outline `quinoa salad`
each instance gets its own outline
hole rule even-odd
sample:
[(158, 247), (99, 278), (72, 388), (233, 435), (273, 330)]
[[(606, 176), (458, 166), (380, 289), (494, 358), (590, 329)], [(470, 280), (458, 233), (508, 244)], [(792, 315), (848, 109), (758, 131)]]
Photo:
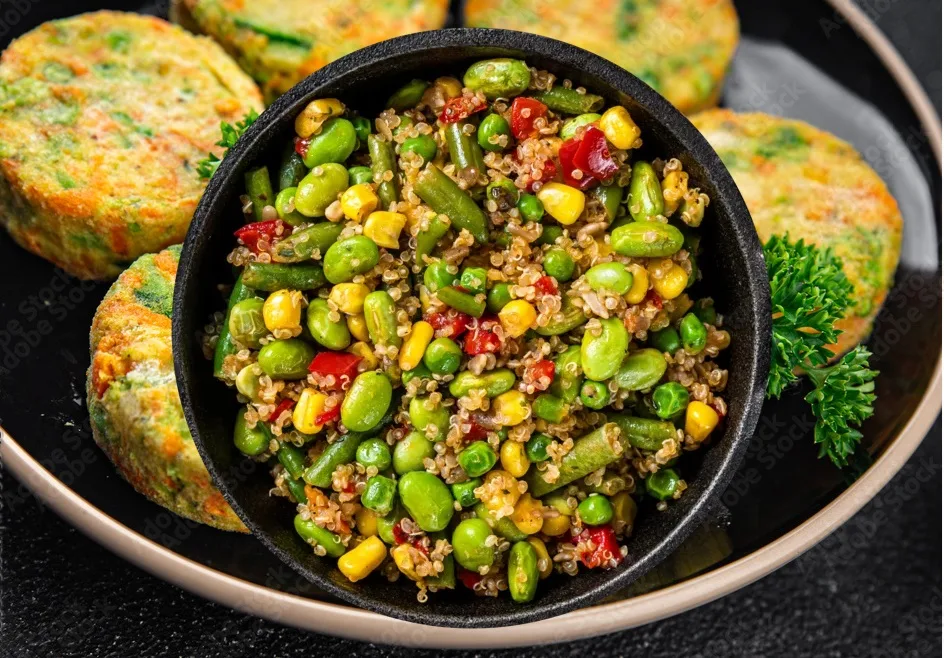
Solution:
[(237, 390), (234, 446), (249, 458), (271, 465), (272, 493), (294, 507), (297, 535), (353, 582), (370, 576), (414, 580), (420, 601), (445, 588), (529, 602), (550, 574), (614, 568), (625, 559), (637, 512), (657, 514), (685, 494), (685, 454), (709, 443), (723, 424), (728, 371), (716, 361), (731, 340), (711, 299), (693, 293), (712, 284), (700, 279), (698, 229), (709, 201), (670, 153), (655, 161), (635, 157), (645, 138), (627, 109), (519, 60), (494, 59), (474, 63), (460, 78), (410, 81), (388, 98), (380, 115), (365, 116), (334, 98), (313, 99), (296, 119), (294, 143), (287, 144), (279, 170), (249, 169), (242, 203), (247, 223), (236, 231), (228, 261), (238, 274), (227, 305), (208, 325), (205, 346), (217, 377)]

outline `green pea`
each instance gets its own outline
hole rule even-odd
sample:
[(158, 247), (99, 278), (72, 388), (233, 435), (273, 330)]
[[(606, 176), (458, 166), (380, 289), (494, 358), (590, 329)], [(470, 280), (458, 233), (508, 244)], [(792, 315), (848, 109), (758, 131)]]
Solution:
[(486, 544), (486, 540), (493, 534), (492, 530), (484, 520), (476, 518), (462, 520), (455, 528), (452, 537), (453, 554), (456, 560), (463, 568), (476, 572), (483, 567), (489, 567), (494, 563), (495, 555), (494, 549)]
[(445, 529), (453, 517), (454, 511), (454, 501), (447, 485), (437, 476), (424, 471), (412, 471), (402, 476), (399, 481), (398, 490), (402, 503), (413, 519), (421, 529), (427, 532), (437, 532)]
[(424, 284), (429, 292), (433, 293), (438, 291), (439, 289), (453, 285), (458, 281), (458, 275), (449, 271), (452, 266), (444, 260), (438, 260), (429, 264), (424, 271)]
[(582, 379), (581, 352), (580, 346), (573, 345), (569, 347), (555, 359), (555, 376), (548, 392), (562, 399), (568, 403), (572, 403), (578, 396), (580, 383)]
[(580, 399), (584, 406), (590, 409), (597, 410), (602, 409), (608, 405), (610, 401), (610, 393), (606, 385), (600, 382), (592, 381), (588, 380), (583, 383), (580, 390)]
[(543, 267), (546, 273), (561, 282), (566, 282), (570, 280), (573, 275), (575, 268), (575, 263), (573, 259), (565, 249), (558, 247), (553, 247), (545, 252), (543, 263)]
[(504, 98), (508, 99), (521, 94), (528, 88), (531, 78), (530, 69), (524, 61), (507, 58), (496, 58), (475, 63), (468, 68), (463, 77), (463, 85), (475, 91), (481, 91), (489, 101), (499, 98)]
[(678, 487), (680, 479), (677, 473), (672, 468), (664, 468), (650, 475), (646, 479), (646, 489), (649, 494), (658, 500), (663, 501), (673, 497)]
[(435, 339), (428, 345), (424, 354), (423, 361), (433, 374), (444, 375), (455, 373), (459, 368), (462, 352), (458, 345), (449, 338), (442, 337)]
[(294, 204), (294, 198), (298, 187), (290, 187), (282, 190), (276, 195), (275, 204), (276, 211), (280, 219), (294, 226), (307, 222), (307, 218), (296, 210)]
[(559, 423), (563, 421), (569, 410), (569, 406), (561, 399), (550, 394), (545, 393), (538, 396), (532, 403), (532, 411), (536, 417), (551, 423)]
[(609, 290), (623, 296), (631, 288), (633, 281), (633, 276), (621, 262), (609, 262), (596, 265), (590, 268), (584, 275), (591, 288), (596, 291)]
[(487, 292), (486, 305), (488, 310), (492, 313), (497, 313), (512, 300), (511, 291), (511, 286), (507, 283), (501, 282), (496, 284)]
[(267, 428), (265, 423), (260, 421), (252, 428), (249, 427), (245, 418), (245, 408), (241, 408), (237, 414), (234, 430), (234, 443), (238, 450), (244, 454), (251, 456), (256, 456), (265, 452), (268, 448), (272, 437)]
[(392, 511), (386, 515), (377, 518), (377, 525), (378, 535), (387, 545), (395, 545), (397, 542), (397, 538), (392, 529), (398, 525), (402, 519), (406, 516), (406, 512), (398, 498), (396, 499)]
[(389, 97), (386, 103), (386, 107), (391, 108), (398, 112), (413, 108), (420, 103), (429, 83), (423, 80), (414, 79), (401, 87)]
[(644, 348), (636, 351), (626, 357), (613, 379), (621, 390), (636, 391), (649, 389), (660, 381), (667, 368), (667, 363), (662, 352), (652, 348)]
[(596, 187), (589, 193), (602, 204), (606, 213), (607, 221), (611, 223), (616, 219), (622, 199), (623, 189), (614, 184), (614, 185), (605, 186), (601, 185)]
[(386, 291), (378, 290), (367, 295), (364, 301), (364, 310), (365, 322), (371, 342), (377, 345), (392, 345), (398, 347), (402, 346), (402, 339), (397, 332), (396, 306), (391, 296)]
[(342, 321), (332, 321), (330, 317), (332, 312), (326, 300), (318, 298), (313, 300), (309, 303), (306, 313), (306, 325), (313, 339), (323, 346), (331, 350), (338, 351), (345, 349), (350, 345), (352, 338), (346, 323)]
[(658, 222), (633, 222), (614, 229), (611, 234), (611, 247), (620, 255), (632, 257), (666, 257), (677, 253), (683, 244), (683, 235), (676, 227)]
[(235, 385), (239, 393), (251, 401), (257, 401), (260, 389), (259, 377), (263, 374), (261, 369), (256, 362), (242, 368), (235, 379)]
[(414, 379), (425, 380), (432, 379), (432, 374), (424, 364), (420, 363), (417, 367), (411, 370), (402, 372), (401, 377), (401, 382), (405, 385), (410, 381)]
[(359, 445), (356, 452), (356, 461), (365, 467), (375, 467), (380, 471), (384, 471), (390, 467), (392, 463), (391, 453), (389, 448), (385, 441), (376, 438), (366, 440)]
[(516, 379), (514, 372), (506, 368), (500, 368), (477, 375), (469, 371), (458, 373), (449, 385), (449, 392), (453, 397), (458, 398), (468, 395), (473, 390), (484, 390), (487, 397), (493, 398), (510, 390), (514, 386)]
[(622, 321), (618, 318), (600, 320), (601, 328), (600, 334), (596, 336), (589, 330), (584, 332), (581, 347), (581, 364), (586, 377), (595, 381), (604, 381), (614, 376), (618, 371), (629, 344), (629, 335)]
[(586, 525), (594, 526), (605, 525), (611, 521), (614, 513), (613, 507), (610, 501), (606, 496), (595, 494), (589, 496), (578, 504), (577, 511), (582, 522)]
[(469, 477), (475, 478), (483, 475), (489, 471), (498, 461), (498, 456), (488, 443), (480, 440), (471, 443), (457, 455), (457, 461)]
[(236, 341), (244, 346), (256, 348), (260, 347), (260, 341), (270, 333), (264, 324), (263, 311), (264, 299), (254, 297), (240, 301), (234, 305), (230, 312), (228, 323), (228, 327), (231, 337)]
[(425, 435), (429, 426), (432, 425), (436, 427), (437, 433), (433, 440), (438, 441), (445, 439), (449, 426), (450, 415), (448, 409), (438, 403), (433, 406), (428, 397), (415, 397), (410, 401), (409, 410), (410, 421), (415, 430), (419, 431)]
[(310, 138), (309, 145), (303, 157), (306, 166), (311, 169), (329, 163), (342, 163), (346, 161), (357, 145), (358, 137), (354, 126), (350, 120), (336, 117), (329, 119), (322, 124), (321, 131)]
[(401, 144), (400, 151), (401, 154), (410, 153), (414, 153), (420, 156), (424, 164), (433, 160), (437, 151), (437, 146), (435, 140), (428, 135), (419, 135), (419, 136), (408, 138)]
[(298, 212), (307, 217), (323, 217), (328, 206), (332, 204), (347, 187), (349, 182), (348, 171), (343, 165), (335, 163), (326, 163), (317, 167), (307, 174), (298, 185), (294, 198), (295, 208)]
[(572, 118), (564, 123), (559, 134), (560, 138), (565, 141), (571, 139), (575, 134), (579, 128), (597, 122), (602, 116), (596, 113), (585, 113)]
[(705, 347), (707, 340), (707, 330), (699, 317), (693, 313), (688, 313), (682, 319), (679, 326), (679, 331), (681, 339), (682, 345), (686, 351), (691, 354), (696, 354), (702, 351)]
[(507, 577), (509, 592), (513, 600), (518, 603), (526, 603), (531, 601), (535, 596), (540, 575), (538, 567), (538, 557), (535, 548), (526, 541), (519, 541), (513, 545), (509, 553), (507, 572)]
[[(511, 135), (511, 131), (508, 123), (500, 114), (488, 114), (482, 121), (477, 130), (477, 142), (484, 150), (495, 152), (499, 152), (508, 146), (512, 144)], [(499, 140), (503, 136), (507, 137), (507, 140)], [(501, 146), (501, 141), (505, 141), (505, 146)]]
[(530, 462), (537, 463), (545, 461), (550, 458), (546, 450), (553, 440), (550, 436), (542, 433), (538, 433), (531, 436), (526, 444), (526, 454)]
[(308, 372), (308, 367), (316, 353), (315, 348), (301, 339), (289, 339), (287, 340), (277, 340), (269, 343), (262, 347), (258, 355), (258, 363), (265, 374), (275, 379), (293, 380), (306, 379)]
[(358, 116), (351, 119), (351, 122), (354, 128), (358, 143), (357, 149), (363, 148), (366, 144), (367, 139), (372, 132), (372, 122), (367, 118)]
[(463, 508), (470, 507), (476, 504), (478, 500), (473, 490), (483, 485), (481, 478), (474, 478), (464, 482), (451, 484), (451, 490), (452, 494), (455, 499)]
[(356, 276), (374, 268), (379, 261), (379, 251), (377, 245), (371, 240), (365, 236), (357, 235), (334, 243), (324, 255), (323, 266), (325, 277), (333, 284), (351, 281)]
[[(534, 195), (525, 193), (520, 195), (518, 200), (517, 207), (522, 218), (527, 222), (540, 222), (544, 215), (544, 210), (543, 203)], [(547, 240), (546, 244), (553, 244), (555, 239), (564, 233), (560, 227), (554, 226), (552, 227), (545, 227), (541, 237)], [(550, 235), (554, 235), (553, 239), (550, 239)]]
[(634, 220), (641, 222), (647, 221), (656, 216), (661, 215), (664, 211), (664, 199), (661, 184), (655, 171), (650, 163), (641, 160), (634, 163), (632, 173), (629, 190), (628, 205), (630, 213)]
[(489, 183), (486, 189), (486, 200), (495, 201), (497, 211), (505, 212), (515, 207), (520, 199), (520, 191), (510, 179), (506, 178), (500, 178)]
[(486, 292), (487, 282), (487, 269), (483, 267), (465, 267), (462, 272), (459, 281), (459, 285), (471, 294), (480, 294)]
[(355, 378), (345, 396), (341, 406), (341, 421), (350, 430), (356, 432), (366, 432), (375, 428), (380, 422), (390, 405), (392, 398), (392, 384), (385, 374), (375, 371), (368, 371), (360, 374)]
[(370, 168), (366, 166), (355, 166), (348, 169), (350, 185), (354, 185), (373, 182), (373, 174)]
[(700, 320), (706, 324), (713, 325), (717, 325), (717, 313), (712, 300), (710, 298), (706, 298), (697, 301), (694, 306), (694, 313)]
[(667, 327), (661, 330), (649, 333), (648, 340), (652, 346), (662, 352), (674, 355), (681, 347), (681, 340), (678, 331), (671, 327)]
[(652, 398), (653, 406), (657, 416), (664, 419), (670, 419), (675, 417), (685, 410), (689, 401), (689, 394), (686, 388), (677, 382), (668, 382), (655, 388), (652, 394)]
[(297, 533), (310, 545), (319, 545), (324, 548), (328, 556), (336, 558), (344, 554), (347, 550), (343, 543), (338, 535), (320, 527), (311, 519), (305, 519), (300, 515), (296, 515), (294, 519), (294, 526)]
[(361, 502), (364, 507), (373, 511), (379, 515), (384, 516), (391, 512), (394, 505), (397, 488), (397, 484), (393, 479), (380, 475), (375, 475), (367, 479), (365, 488), (361, 495)]

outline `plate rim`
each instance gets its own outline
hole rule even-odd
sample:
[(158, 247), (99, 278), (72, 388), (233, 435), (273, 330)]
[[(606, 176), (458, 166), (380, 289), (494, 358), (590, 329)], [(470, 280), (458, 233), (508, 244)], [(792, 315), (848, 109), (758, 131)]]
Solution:
[[(306, 598), (251, 583), (191, 560), (131, 530), (74, 492), (34, 459), (0, 425), (0, 462), (59, 516), (114, 553), (159, 578), (226, 607), (283, 624), (350, 639), (413, 647), (489, 649), (545, 644), (568, 641), (624, 630), (676, 615), (722, 597), (761, 578), (808, 551), (862, 508), (901, 468), (922, 441), (942, 410), (942, 362), (939, 354), (931, 380), (912, 416), (868, 471), (837, 498), (795, 528), (736, 561), (690, 580), (626, 600), (594, 606), (539, 622), (499, 628), (458, 629), (427, 626), (398, 620), (357, 608)], [(900, 87), (929, 139), (939, 168), (942, 161), (942, 131), (939, 117), (929, 98), (892, 43), (851, 0), (826, 0), (870, 46)]]

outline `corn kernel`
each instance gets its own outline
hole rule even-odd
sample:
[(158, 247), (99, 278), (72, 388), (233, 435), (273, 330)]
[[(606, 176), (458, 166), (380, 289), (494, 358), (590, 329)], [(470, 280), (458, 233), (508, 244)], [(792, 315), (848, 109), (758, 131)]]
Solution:
[(527, 419), (530, 414), (530, 408), (525, 394), (517, 390), (511, 390), (498, 396), (493, 400), (492, 409), (494, 410), (496, 419), (504, 426), (515, 426)]
[(506, 471), (498, 469), (486, 473), (483, 486), (489, 494), (482, 502), (489, 511), (498, 511), (509, 506), (514, 508), (521, 496), (519, 488), (519, 481)]
[(513, 300), (504, 306), (499, 313), (499, 318), (506, 333), (512, 337), (519, 337), (528, 331), (537, 319), (537, 312), (531, 304), (523, 300)]
[(419, 321), (413, 324), (410, 334), (404, 343), (399, 354), (399, 363), (401, 370), (405, 371), (412, 370), (418, 366), (426, 350), (434, 335), (434, 328), (427, 322), (423, 321)]
[(350, 187), (342, 193), (340, 200), (341, 208), (346, 218), (359, 223), (378, 208), (379, 198), (369, 183), (361, 183)]
[(544, 521), (542, 513), (543, 506), (540, 500), (533, 499), (530, 494), (524, 493), (519, 499), (514, 508), (511, 518), (519, 530), (527, 535), (531, 535), (535, 534), (541, 530)]
[(641, 135), (641, 131), (625, 108), (621, 106), (614, 106), (604, 112), (597, 124), (605, 135), (608, 141), (613, 144), (616, 148), (625, 150), (632, 148)]
[(363, 361), (359, 368), (362, 372), (376, 369), (379, 365), (379, 360), (368, 342), (362, 341), (356, 341), (346, 351), (361, 357)]
[(343, 555), (338, 560), (338, 569), (352, 582), (356, 582), (366, 577), (382, 563), (387, 554), (386, 547), (378, 537), (372, 535), (357, 546)]
[(545, 543), (538, 537), (530, 536), (526, 541), (531, 544), (537, 554), (537, 559), (538, 567), (541, 580), (545, 579), (553, 573), (553, 562), (548, 553)]
[(406, 224), (406, 216), (400, 213), (383, 211), (375, 211), (370, 214), (364, 225), (363, 234), (375, 242), (379, 246), (394, 249), (399, 247), (399, 236)]
[(361, 283), (340, 283), (334, 285), (331, 290), (329, 296), (329, 300), (335, 303), (342, 312), (349, 315), (361, 314), (363, 310), (365, 297), (370, 293), (370, 288)]
[(301, 314), (303, 297), (301, 292), (286, 289), (271, 293), (263, 304), (263, 317), (266, 328), (270, 331), (286, 329), (301, 332)]
[(550, 182), (543, 185), (537, 194), (545, 209), (551, 216), (561, 224), (566, 225), (574, 224), (583, 212), (585, 205), (585, 194), (580, 190), (561, 183)]
[(630, 304), (637, 304), (642, 302), (648, 292), (649, 282), (649, 276), (647, 270), (640, 265), (634, 263), (627, 267), (628, 271), (633, 275), (633, 282), (629, 291), (624, 295), (624, 299)]
[(611, 245), (601, 238), (597, 238), (595, 242), (597, 246), (597, 255), (602, 258), (604, 258), (611, 255), (613, 252)]
[(666, 174), (662, 182), (662, 186), (664, 202), (664, 209), (663, 214), (667, 217), (671, 216), (677, 209), (688, 190), (688, 175), (685, 171), (675, 170)]
[(544, 518), (541, 530), (544, 534), (554, 537), (562, 535), (569, 530), (571, 521), (569, 516), (561, 514), (557, 516)]
[(295, 130), (299, 137), (305, 139), (319, 132), (323, 123), (329, 118), (342, 115), (346, 108), (339, 100), (332, 98), (326, 99), (318, 99), (311, 101), (295, 119)]
[(420, 578), (415, 569), (415, 564), (410, 553), (411, 545), (408, 543), (402, 543), (391, 549), (390, 553), (398, 569), (409, 578), (416, 581)]
[(686, 412), (685, 432), (697, 441), (702, 441), (708, 437), (718, 424), (720, 419), (718, 414), (711, 406), (699, 401), (691, 401), (688, 405)]
[(306, 434), (315, 434), (322, 430), (323, 425), (316, 423), (316, 419), (324, 412), (327, 396), (311, 388), (304, 388), (293, 410), (292, 421), (296, 430)]
[(618, 534), (622, 534), (631, 529), (634, 523), (637, 511), (637, 505), (634, 499), (625, 490), (612, 496), (610, 499), (614, 512), (612, 522), (613, 528)]
[(689, 276), (681, 266), (677, 264), (673, 264), (660, 278), (653, 277), (653, 288), (663, 299), (668, 300), (674, 299), (683, 293), (688, 283)]
[(460, 96), (462, 92), (462, 83), (454, 77), (439, 77), (434, 82), (434, 86), (441, 91), (445, 99), (450, 99)]
[(511, 440), (507, 440), (501, 445), (500, 452), (500, 459), (503, 468), (515, 477), (519, 478), (524, 476), (530, 466), (530, 463), (527, 457), (524, 444), (520, 442)]
[(355, 521), (356, 527), (359, 533), (364, 536), (369, 537), (378, 535), (377, 514), (371, 510), (361, 506), (355, 514)]
[(367, 329), (365, 317), (361, 314), (354, 315), (346, 315), (346, 324), (351, 334), (359, 341), (369, 341), (369, 333)]

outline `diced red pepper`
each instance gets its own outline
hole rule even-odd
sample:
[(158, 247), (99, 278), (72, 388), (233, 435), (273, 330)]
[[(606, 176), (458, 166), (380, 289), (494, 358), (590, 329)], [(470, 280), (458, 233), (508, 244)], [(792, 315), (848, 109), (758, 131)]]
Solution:
[(471, 590), (478, 583), (482, 580), (482, 576), (476, 572), (468, 570), (460, 566), (456, 566), (457, 576), (464, 586)]
[(534, 127), (535, 120), (547, 116), (548, 106), (534, 99), (518, 95), (514, 100), (511, 107), (512, 121), (512, 132), (516, 139), (521, 140), (537, 136), (539, 131)]
[(546, 275), (539, 278), (534, 284), (537, 291), (544, 295), (556, 295), (558, 291), (556, 280), (552, 277)]
[(419, 536), (410, 543), (418, 550), (428, 557), (429, 555), (429, 551), (428, 542), (424, 542), (424, 536)]
[(557, 174), (557, 167), (554, 161), (548, 158), (544, 163), (540, 177), (532, 178), (530, 188), (532, 192), (537, 192), (540, 186), (553, 180)]
[(234, 234), (245, 246), (255, 253), (259, 253), (260, 249), (258, 243), (261, 238), (265, 237), (267, 242), (271, 243), (276, 236), (287, 233), (289, 226), (279, 219), (275, 219), (247, 224), (236, 230)]
[(488, 353), (496, 353), (500, 351), (502, 343), (499, 336), (491, 330), (499, 323), (493, 318), (483, 318), (476, 320), (472, 320), (470, 324), (469, 331), (465, 336), (464, 349), (465, 353), (471, 355), (476, 355)]
[(335, 421), (340, 418), (341, 405), (339, 404), (330, 409), (326, 410), (317, 416), (315, 420), (315, 425), (323, 425)]
[(643, 301), (648, 301), (652, 303), (657, 309), (661, 310), (663, 307), (663, 301), (661, 297), (654, 289), (650, 289), (647, 293)]
[(294, 142), (294, 147), (295, 151), (300, 157), (304, 158), (306, 154), (309, 147), (311, 141), (310, 139), (298, 137), (296, 135)]
[(594, 126), (589, 126), (579, 142), (579, 146), (574, 155), (573, 164), (586, 174), (588, 173), (597, 180), (602, 180), (612, 177), (618, 171), (618, 167), (610, 155), (605, 135), (600, 129)]
[(594, 549), (581, 551), (578, 556), (585, 566), (592, 568), (609, 568), (621, 562), (623, 558), (613, 528), (609, 526), (599, 526), (584, 529), (577, 538), (577, 542), (592, 542)]
[(446, 337), (455, 338), (466, 331), (472, 321), (472, 317), (463, 313), (451, 309), (443, 313), (431, 313), (427, 315), (426, 319), (439, 335), (440, 330), (444, 330)]
[(276, 407), (269, 418), (271, 422), (275, 422), (284, 412), (292, 410), (296, 403), (293, 399), (283, 399)]
[(357, 375), (357, 369), (362, 357), (344, 352), (323, 351), (314, 357), (308, 368), (309, 372), (321, 377), (333, 376), (335, 380), (334, 384), (324, 387), (330, 390), (337, 390), (341, 388), (345, 378), (348, 383)]
[(544, 359), (535, 363), (526, 369), (524, 378), (526, 383), (533, 384), (536, 389), (541, 390), (546, 390), (553, 381), (555, 374), (555, 365), (552, 361)]
[[(558, 157), (561, 163), (563, 182), (569, 186), (584, 190), (591, 186), (595, 181), (593, 177), (588, 173), (576, 166), (575, 161), (576, 154), (579, 149), (581, 144), (580, 140), (572, 139), (563, 143), (559, 150)], [(581, 171), (581, 177), (576, 179), (573, 175), (575, 171)]]
[(486, 438), (488, 431), (485, 427), (480, 424), (473, 419), (470, 419), (470, 429), (463, 438), (467, 441), (470, 442)]
[(487, 107), (487, 103), (476, 97), (459, 96), (451, 99), (446, 102), (443, 110), (439, 118), (441, 122), (446, 124), (459, 122), (467, 118), (473, 114), (483, 110)]
[(409, 535), (405, 532), (398, 521), (392, 528), (392, 533), (394, 540), (394, 542), (398, 545), (405, 543), (409, 540)]

